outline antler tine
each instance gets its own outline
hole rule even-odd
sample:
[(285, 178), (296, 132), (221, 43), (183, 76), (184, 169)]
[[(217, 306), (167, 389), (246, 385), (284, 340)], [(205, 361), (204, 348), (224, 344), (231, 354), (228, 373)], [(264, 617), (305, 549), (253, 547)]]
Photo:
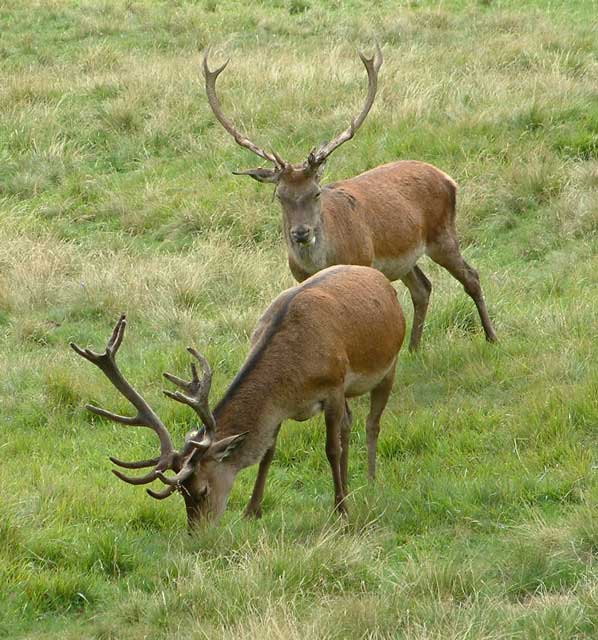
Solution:
[(164, 490), (157, 492), (150, 489), (146, 489), (146, 493), (155, 499), (160, 500), (166, 499), (176, 491), (176, 486), (167, 486)]
[(364, 105), (358, 116), (352, 120), (348, 128), (343, 131), (331, 141), (323, 144), (316, 150), (312, 150), (309, 155), (307, 163), (311, 166), (317, 166), (323, 163), (329, 155), (345, 142), (351, 139), (363, 123), (369, 112), (373, 104), (377, 91), (377, 85), (378, 73), (383, 61), (383, 57), (379, 44), (376, 42), (376, 52), (372, 58), (368, 58), (360, 51), (358, 51), (359, 56), (365, 66), (368, 77), (368, 91)]
[(156, 459), (133, 462), (122, 463), (116, 459), (112, 459), (116, 464), (125, 468), (141, 468), (156, 464), (155, 468), (143, 477), (131, 478), (116, 470), (112, 470), (121, 480), (134, 484), (143, 484), (155, 480), (157, 472), (171, 468), (178, 454), (175, 451), (168, 431), (160, 419), (143, 398), (124, 377), (119, 369), (115, 359), (117, 353), (123, 340), (126, 327), (126, 316), (122, 313), (114, 328), (104, 353), (96, 353), (87, 348), (83, 349), (71, 342), (70, 346), (79, 355), (97, 366), (115, 387), (137, 410), (137, 414), (132, 417), (122, 416), (93, 405), (86, 405), (87, 409), (98, 415), (119, 423), (130, 426), (142, 426), (150, 428), (157, 434), (160, 441), (160, 456)]
[(272, 150), (272, 155), (275, 157), (277, 165), (281, 168), (284, 169), (289, 164), (274, 150)]
[(109, 456), (109, 459), (115, 464), (123, 468), (130, 469), (138, 469), (143, 468), (152, 467), (158, 464), (161, 459), (158, 457), (150, 459), (133, 462), (122, 461), (113, 456)]
[(217, 78), (224, 70), (229, 63), (230, 59), (214, 70), (210, 70), (208, 65), (209, 47), (205, 53), (203, 61), (203, 72), (205, 79), (205, 87), (209, 104), (213, 112), (217, 119), (224, 128), (235, 140), (239, 145), (251, 151), (260, 157), (272, 163), (279, 169), (283, 169), (287, 164), (278, 154), (274, 152), (270, 153), (260, 148), (239, 132), (228, 118), (224, 115), (219, 99), (217, 95), (215, 86)]
[(203, 372), (203, 378), (199, 378), (196, 364), (192, 361), (191, 366), (192, 379), (188, 382), (170, 373), (163, 373), (165, 378), (187, 393), (164, 391), (166, 396), (176, 401), (191, 407), (200, 418), (205, 427), (205, 436), (201, 442), (190, 441), (193, 448), (201, 448), (208, 445), (214, 440), (216, 425), (214, 417), (209, 406), (209, 396), (212, 378), (212, 371), (206, 358), (191, 346), (186, 349), (199, 363)]
[(138, 485), (147, 484), (154, 481), (158, 476), (159, 471), (156, 468), (151, 471), (143, 476), (135, 477), (128, 476), (116, 469), (111, 470), (114, 475), (123, 481), (133, 485)]
[(180, 487), (181, 483), (188, 479), (194, 471), (194, 467), (189, 464), (192, 454), (187, 461), (184, 466), (175, 476), (171, 477), (167, 476), (161, 472), (157, 472), (157, 477), (165, 484), (171, 486)]

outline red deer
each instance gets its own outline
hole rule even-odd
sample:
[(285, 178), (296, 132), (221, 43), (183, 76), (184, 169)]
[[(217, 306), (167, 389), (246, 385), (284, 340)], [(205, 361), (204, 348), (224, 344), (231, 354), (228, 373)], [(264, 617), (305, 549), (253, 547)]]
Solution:
[(416, 350), (420, 341), (432, 286), (416, 263), (424, 253), (456, 278), (476, 304), (487, 340), (496, 342), (496, 336), (485, 305), (478, 274), (462, 257), (455, 228), (456, 184), (449, 176), (432, 165), (417, 161), (400, 161), (378, 166), (357, 176), (322, 186), (320, 182), (326, 160), (339, 146), (351, 139), (364, 121), (374, 101), (382, 55), (379, 47), (371, 60), (359, 53), (368, 75), (368, 91), (363, 109), (344, 131), (332, 140), (313, 149), (302, 164), (290, 164), (276, 153), (263, 150), (241, 134), (224, 114), (215, 87), (216, 81), (229, 62), (212, 71), (208, 68), (208, 53), (204, 56), (203, 67), (207, 97), (214, 115), (236, 142), (275, 166), (233, 173), (249, 176), (260, 182), (276, 184), (275, 194), (282, 207), (284, 234), (287, 246), (289, 267), (295, 279), (301, 282), (323, 268), (337, 264), (367, 265), (377, 268), (391, 280), (401, 279), (408, 288), (413, 302), (414, 316), (409, 349)]
[(116, 388), (138, 411), (134, 417), (122, 416), (92, 405), (86, 407), (94, 413), (125, 425), (148, 427), (156, 432), (160, 441), (160, 457), (136, 462), (126, 462), (110, 457), (113, 463), (127, 469), (153, 468), (143, 476), (130, 477), (114, 469), (115, 476), (136, 486), (160, 480), (167, 486), (161, 491), (147, 490), (155, 499), (164, 499), (178, 490), (183, 496), (190, 528), (205, 520), (216, 520), (223, 512), (236, 475), (242, 469), (259, 462), (258, 475), (245, 515), (260, 517), (266, 479), (281, 422), (287, 419), (302, 421), (324, 411), (326, 427), (326, 452), (332, 473), (336, 509), (342, 514), (346, 514), (349, 439), (352, 419), (346, 399), (370, 392), (370, 411), (366, 423), (369, 479), (375, 478), (376, 449), (381, 417), (393, 385), (397, 355), (404, 339), (405, 324), (395, 290), (379, 271), (362, 266), (333, 266), (279, 295), (261, 317), (252, 336), (250, 351), (243, 365), (212, 413), (208, 403), (212, 372), (206, 359), (192, 348), (187, 349), (202, 367), (204, 377), (200, 379), (194, 362), (189, 383), (171, 374), (163, 375), (183, 391), (163, 392), (169, 397), (194, 409), (203, 424), (202, 428), (188, 434), (181, 450), (175, 450), (168, 430), (154, 411), (124, 377), (116, 363), (116, 355), (124, 336), (126, 320), (124, 315), (118, 320), (104, 353), (95, 353), (71, 343), (71, 347), (81, 356), (98, 366)]

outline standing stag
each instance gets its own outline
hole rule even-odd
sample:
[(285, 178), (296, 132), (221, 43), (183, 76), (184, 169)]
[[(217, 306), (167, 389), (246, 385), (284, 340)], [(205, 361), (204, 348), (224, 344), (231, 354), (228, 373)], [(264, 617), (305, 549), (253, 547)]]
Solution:
[(335, 264), (373, 265), (391, 280), (401, 279), (410, 291), (414, 309), (414, 318), (409, 349), (416, 350), (420, 341), (432, 286), (417, 264), (418, 259), (424, 254), (449, 271), (462, 285), (476, 304), (488, 342), (495, 342), (496, 336), (485, 305), (478, 274), (463, 258), (460, 252), (455, 225), (456, 183), (447, 175), (430, 164), (417, 161), (400, 161), (382, 165), (352, 178), (322, 186), (320, 182), (326, 160), (342, 144), (351, 139), (364, 121), (374, 101), (382, 55), (379, 47), (371, 60), (359, 53), (368, 75), (368, 92), (362, 111), (345, 130), (331, 141), (310, 152), (306, 161), (300, 164), (289, 164), (276, 153), (261, 149), (240, 133), (223, 113), (215, 87), (216, 81), (229, 62), (212, 71), (209, 69), (207, 52), (202, 62), (209, 105), (217, 119), (238, 144), (273, 164), (275, 168), (260, 168), (234, 173), (249, 176), (260, 182), (276, 184), (275, 194), (282, 206), (284, 233), (287, 246), (289, 267), (296, 280), (300, 282), (322, 269)]
[(191, 364), (192, 380), (187, 382), (171, 374), (163, 375), (183, 391), (164, 392), (167, 396), (194, 409), (204, 427), (188, 434), (181, 450), (175, 450), (167, 428), (138, 392), (127, 382), (117, 366), (115, 358), (124, 336), (126, 322), (124, 314), (118, 321), (104, 353), (95, 353), (71, 343), (71, 347), (81, 356), (99, 367), (117, 389), (137, 410), (136, 417), (124, 417), (91, 405), (86, 407), (94, 413), (125, 425), (148, 427), (156, 432), (160, 441), (160, 457), (136, 462), (126, 462), (110, 457), (113, 463), (127, 469), (154, 468), (144, 476), (130, 477), (117, 470), (112, 470), (118, 478), (135, 485), (147, 484), (157, 479), (167, 485), (161, 492), (147, 491), (155, 499), (165, 499), (178, 489), (184, 497), (190, 528), (206, 519), (217, 519), (223, 512), (236, 475), (242, 469), (259, 462), (259, 470), (246, 514), (259, 517), (267, 474), (274, 454), (276, 439), (282, 420), (305, 421), (323, 410), (326, 424), (326, 453), (332, 471), (336, 510), (346, 514), (348, 456), (351, 416), (346, 399), (370, 392), (370, 411), (366, 424), (369, 478), (374, 479), (379, 423), (393, 384), (397, 355), (404, 339), (405, 324), (395, 290), (379, 271), (361, 266), (336, 266), (327, 269), (279, 295), (262, 316), (252, 336), (252, 347), (244, 363), (212, 414), (208, 401), (212, 374), (206, 359), (192, 348), (187, 349), (203, 368), (204, 377), (200, 380), (195, 364)]

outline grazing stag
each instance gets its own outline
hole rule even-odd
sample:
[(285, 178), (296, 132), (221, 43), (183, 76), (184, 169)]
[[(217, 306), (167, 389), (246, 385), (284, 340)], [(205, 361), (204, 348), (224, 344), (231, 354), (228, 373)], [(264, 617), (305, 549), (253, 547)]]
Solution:
[(99, 367), (117, 389), (138, 410), (135, 417), (125, 417), (88, 404), (87, 409), (101, 416), (126, 425), (150, 427), (160, 439), (160, 456), (149, 460), (127, 463), (112, 457), (112, 462), (125, 469), (154, 468), (144, 476), (130, 477), (115, 469), (116, 477), (139, 486), (159, 479), (167, 486), (161, 492), (147, 491), (155, 499), (164, 499), (179, 489), (184, 498), (190, 528), (205, 519), (217, 519), (224, 509), (236, 475), (242, 469), (259, 462), (259, 470), (246, 514), (259, 517), (267, 474), (274, 454), (276, 438), (282, 421), (288, 419), (303, 421), (323, 411), (326, 425), (326, 453), (332, 471), (336, 510), (346, 514), (348, 455), (351, 416), (346, 399), (370, 392), (370, 410), (366, 424), (369, 478), (374, 479), (379, 423), (393, 384), (397, 355), (404, 339), (405, 324), (395, 290), (379, 271), (362, 266), (334, 266), (323, 271), (278, 296), (260, 319), (252, 337), (251, 349), (241, 369), (212, 413), (208, 401), (212, 374), (206, 359), (192, 348), (187, 349), (202, 367), (205, 376), (201, 380), (193, 363), (191, 381), (187, 382), (171, 374), (163, 375), (183, 391), (164, 391), (167, 396), (194, 409), (204, 427), (190, 433), (179, 451), (175, 450), (168, 430), (157, 415), (120, 372), (115, 358), (124, 336), (126, 322), (124, 314), (118, 321), (104, 353), (95, 353), (71, 343), (71, 347), (81, 356)]
[(275, 194), (282, 207), (284, 234), (287, 246), (289, 267), (296, 280), (301, 282), (323, 268), (337, 264), (373, 265), (391, 280), (401, 279), (410, 291), (414, 309), (414, 317), (409, 349), (415, 349), (419, 346), (432, 285), (417, 264), (418, 259), (425, 254), (449, 271), (464, 287), (475, 303), (488, 341), (495, 342), (496, 336), (485, 305), (478, 274), (463, 258), (460, 252), (455, 225), (456, 183), (447, 175), (430, 164), (416, 161), (400, 161), (382, 165), (351, 178), (321, 187), (320, 182), (326, 160), (341, 145), (352, 138), (364, 121), (374, 101), (382, 55), (378, 46), (375, 56), (370, 59), (359, 53), (368, 75), (368, 93), (362, 110), (346, 129), (331, 141), (310, 152), (306, 161), (300, 164), (290, 164), (276, 153), (263, 150), (241, 134), (224, 114), (215, 87), (216, 81), (229, 61), (213, 71), (209, 70), (207, 53), (203, 62), (206, 92), (211, 109), (218, 120), (238, 144), (273, 164), (273, 168), (260, 168), (234, 173), (249, 176), (260, 182), (276, 184)]

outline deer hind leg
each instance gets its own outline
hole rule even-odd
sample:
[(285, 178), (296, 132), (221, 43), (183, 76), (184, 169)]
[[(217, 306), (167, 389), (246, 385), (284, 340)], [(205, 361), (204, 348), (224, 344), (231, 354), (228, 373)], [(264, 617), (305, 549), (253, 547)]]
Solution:
[(259, 465), (258, 473), (250, 500), (243, 514), (247, 517), (261, 518), (262, 514), (262, 503), (265, 487), (268, 472), (275, 453), (276, 439), (280, 428), (279, 424), (275, 432), (274, 441), (273, 445), (267, 450)]
[(341, 433), (342, 427), (345, 417), (345, 402), (344, 395), (340, 395), (340, 397), (334, 396), (326, 401), (325, 410), (326, 436), (326, 454), (331, 468), (334, 488), (335, 500), (335, 508), (342, 515), (346, 515), (345, 494), (342, 481), (341, 470), (341, 460), (342, 456), (341, 447)]
[(449, 237), (428, 247), (428, 254), (432, 260), (443, 267), (464, 286), (465, 291), (475, 302), (485, 333), (487, 341), (496, 342), (497, 338), (484, 301), (478, 272), (462, 258), (456, 238)]
[(341, 455), (340, 464), (341, 480), (343, 491), (346, 497), (348, 490), (348, 471), (349, 445), (352, 422), (352, 414), (346, 399), (345, 401), (345, 413), (342, 421), (340, 437), (341, 441)]
[(401, 279), (408, 289), (410, 293), (414, 310), (414, 315), (409, 347), (410, 351), (414, 351), (418, 348), (421, 338), (428, 306), (432, 286), (430, 282), (419, 267), (415, 266), (407, 273)]
[(389, 372), (386, 376), (370, 393), (370, 412), (367, 418), (366, 425), (366, 432), (368, 456), (368, 481), (375, 481), (376, 469), (377, 442), (380, 429), (380, 419), (385, 408), (394, 382), (396, 366), (396, 358)]

